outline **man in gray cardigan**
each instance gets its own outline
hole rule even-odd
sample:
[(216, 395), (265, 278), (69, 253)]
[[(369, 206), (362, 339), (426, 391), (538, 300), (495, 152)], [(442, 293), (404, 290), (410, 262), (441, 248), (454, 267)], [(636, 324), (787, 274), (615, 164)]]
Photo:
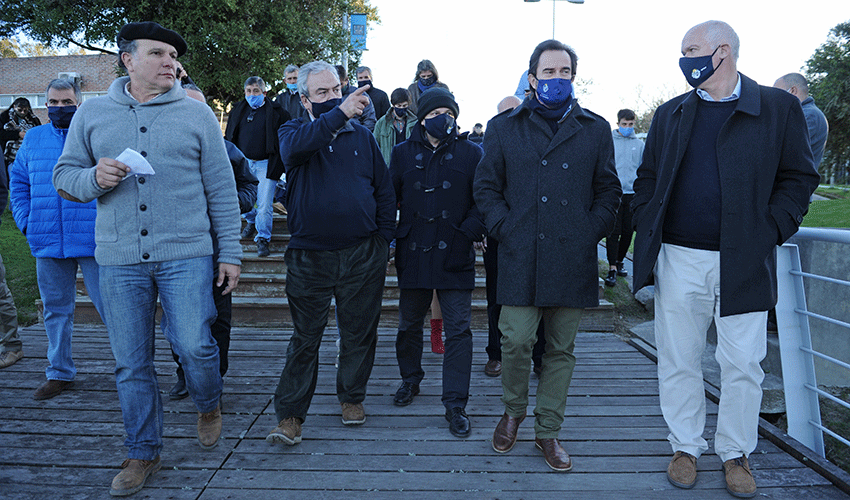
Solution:
[[(180, 35), (151, 22), (126, 24), (118, 35), (119, 59), (130, 76), (116, 79), (109, 88), (108, 95), (87, 101), (73, 117), (63, 154), (54, 169), (53, 182), (61, 196), (79, 201), (98, 200), (95, 237), (106, 323), (116, 364), (116, 382), (127, 437), (128, 457), (112, 484), (111, 495), (126, 496), (141, 490), (147, 477), (160, 468), (163, 412), (153, 359), (154, 332), (157, 294), (171, 324), (166, 335), (183, 364), (188, 389), (198, 409), (198, 440), (204, 450), (215, 446), (221, 433), (219, 352), (209, 330), (216, 313), (209, 283), (213, 249), (211, 231), (218, 236), (218, 286), (226, 284), (223, 294), (230, 293), (238, 281), (242, 254), (238, 239), (240, 222), (235, 183), (220, 129), (209, 107), (188, 98), (181, 85), (174, 85), (176, 58), (186, 52), (186, 44)], [(150, 164), (155, 174), (137, 175), (138, 162), (116, 160), (127, 149), (133, 150)]]

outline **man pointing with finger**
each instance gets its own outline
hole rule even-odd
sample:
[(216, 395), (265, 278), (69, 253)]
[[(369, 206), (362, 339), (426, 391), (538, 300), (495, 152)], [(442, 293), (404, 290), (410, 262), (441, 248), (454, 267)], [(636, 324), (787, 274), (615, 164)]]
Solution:
[[(212, 229), (218, 244), (218, 286), (225, 285), (225, 295), (236, 286), (240, 272), (239, 209), (234, 178), (219, 126), (209, 106), (189, 98), (175, 79), (175, 60), (188, 49), (181, 35), (151, 22), (125, 24), (118, 36), (120, 64), (130, 76), (115, 79), (106, 96), (91, 99), (74, 114), (64, 150), (53, 172), (53, 185), (64, 198), (80, 201), (97, 200), (95, 239), (104, 317), (116, 363), (116, 382), (127, 436), (128, 458), (112, 482), (111, 495), (124, 497), (142, 489), (147, 477), (160, 468), (163, 426), (163, 411), (154, 366), (154, 332), (157, 296), (170, 322), (166, 336), (183, 365), (188, 390), (198, 410), (198, 440), (204, 450), (215, 446), (221, 433), (219, 352), (209, 328), (216, 315), (210, 284), (213, 248)], [(136, 151), (150, 163), (155, 174), (134, 176), (127, 165), (115, 159), (127, 148)]]
[(301, 426), (305, 419), (316, 387), (319, 348), (333, 297), (341, 342), (336, 387), (344, 425), (357, 425), (366, 422), (363, 402), (374, 359), (389, 243), (394, 236), (396, 199), (384, 159), (372, 134), (365, 128), (349, 120), (360, 114), (369, 102), (365, 93), (369, 85), (359, 88), (342, 101), (338, 76), (334, 67), (323, 61), (315, 61), (300, 67), (297, 84), (302, 103), (309, 116), (287, 122), (279, 129), (280, 151), (287, 177), (286, 202), (291, 239), (285, 255), (287, 269), (286, 289), (294, 330), (274, 400), (278, 425), (267, 437), (268, 441), (293, 445), (301, 442)]

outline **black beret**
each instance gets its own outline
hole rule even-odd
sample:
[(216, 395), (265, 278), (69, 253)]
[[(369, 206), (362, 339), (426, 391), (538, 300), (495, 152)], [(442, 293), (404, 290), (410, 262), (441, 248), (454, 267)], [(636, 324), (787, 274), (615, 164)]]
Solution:
[(172, 45), (177, 51), (179, 57), (186, 53), (187, 49), (187, 45), (185, 41), (177, 32), (164, 28), (156, 22), (135, 22), (124, 25), (120, 31), (117, 38), (118, 42), (122, 40), (132, 41), (139, 39), (147, 39), (160, 41)]
[(440, 87), (435, 87), (421, 94), (418, 100), (417, 120), (421, 122), (425, 117), (429, 113), (435, 109), (443, 107), (448, 108), (453, 111), (455, 119), (459, 113), (459, 108), (452, 93), (445, 89)]

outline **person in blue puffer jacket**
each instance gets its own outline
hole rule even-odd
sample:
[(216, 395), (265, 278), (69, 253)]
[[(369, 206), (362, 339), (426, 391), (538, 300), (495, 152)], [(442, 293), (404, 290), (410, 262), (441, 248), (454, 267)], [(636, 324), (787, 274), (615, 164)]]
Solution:
[(35, 127), (28, 132), (10, 170), (11, 209), (17, 226), (26, 237), (36, 261), (37, 280), (44, 311), (44, 324), (48, 339), (48, 366), (45, 370), (47, 381), (38, 388), (33, 397), (37, 400), (52, 398), (71, 386), (76, 375), (71, 346), (76, 294), (76, 278), (78, 266), (82, 271), (87, 291), (95, 308), (102, 314), (98, 277), (99, 269), (94, 257), (95, 243), (94, 236), (96, 205), (94, 201), (84, 204), (72, 202), (60, 197), (52, 183), (53, 169), (63, 149), (71, 119), (81, 99), (80, 89), (73, 81), (56, 79), (49, 82), (46, 93), (48, 113), (51, 123)]

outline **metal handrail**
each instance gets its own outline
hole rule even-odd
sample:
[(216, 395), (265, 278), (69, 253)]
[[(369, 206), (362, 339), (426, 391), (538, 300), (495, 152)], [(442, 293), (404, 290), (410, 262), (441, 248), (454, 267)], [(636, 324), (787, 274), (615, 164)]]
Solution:
[[(849, 404), (818, 388), (814, 362), (815, 357), (849, 370), (850, 364), (812, 349), (809, 317), (849, 329), (850, 323), (808, 311), (803, 279), (812, 279), (850, 288), (850, 281), (803, 272), (801, 268), (799, 249), (796, 244), (786, 243), (777, 249), (777, 274), (779, 299), (776, 308), (788, 426), (788, 434), (824, 457), (824, 432), (850, 447), (848, 439), (823, 426), (820, 413), (819, 397), (825, 397), (850, 410)], [(850, 246), (850, 230), (815, 228), (801, 228), (793, 239), (836, 243)]]

